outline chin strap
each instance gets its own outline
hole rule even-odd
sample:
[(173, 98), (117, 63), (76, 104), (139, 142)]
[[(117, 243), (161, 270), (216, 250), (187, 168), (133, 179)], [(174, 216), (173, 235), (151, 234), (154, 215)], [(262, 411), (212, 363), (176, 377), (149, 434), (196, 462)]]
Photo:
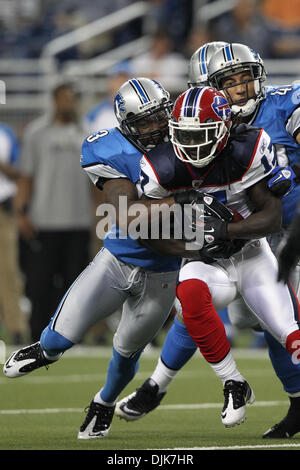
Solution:
[(244, 106), (232, 105), (231, 109), (234, 114), (239, 114), (242, 116), (247, 116), (253, 113), (255, 110), (257, 103), (257, 101), (253, 99), (250, 99)]

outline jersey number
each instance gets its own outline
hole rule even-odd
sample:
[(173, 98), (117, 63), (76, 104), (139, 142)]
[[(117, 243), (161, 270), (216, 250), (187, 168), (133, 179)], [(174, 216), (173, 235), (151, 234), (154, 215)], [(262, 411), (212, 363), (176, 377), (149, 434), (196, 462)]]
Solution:
[(275, 152), (274, 153), (274, 157), (272, 161), (272, 166), (269, 162), (266, 156), (263, 156), (261, 160), (262, 163), (265, 169), (264, 172), (264, 174), (269, 173), (276, 164), (277, 158)]
[(92, 134), (88, 137), (86, 139), (88, 143), (91, 143), (98, 139), (107, 135), (108, 135), (108, 131), (106, 130), (102, 130), (104, 131), (101, 131), (95, 134)]
[(290, 91), (292, 91), (292, 87), (284, 87), (280, 88), (275, 91), (270, 93), (270, 95), (277, 95), (275, 94), (281, 95), (285, 95)]

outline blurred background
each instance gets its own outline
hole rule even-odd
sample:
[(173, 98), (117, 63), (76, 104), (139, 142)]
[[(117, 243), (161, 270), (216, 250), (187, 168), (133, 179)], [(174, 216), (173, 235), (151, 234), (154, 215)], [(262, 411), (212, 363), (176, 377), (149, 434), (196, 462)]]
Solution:
[[(48, 322), (65, 290), (101, 246), (101, 241), (95, 238), (95, 208), (101, 201), (101, 196), (88, 187), (85, 175), (76, 173), (80, 155), (80, 144), (85, 136), (96, 130), (116, 126), (112, 103), (113, 96), (122, 83), (133, 76), (148, 76), (161, 82), (174, 98), (187, 88), (188, 63), (193, 52), (206, 42), (213, 41), (242, 42), (259, 52), (265, 63), (268, 83), (275, 85), (289, 84), (300, 79), (300, 0), (285, 0), (283, 9), (281, 0), (84, 0), (0, 0), (0, 234), (0, 337), (12, 344), (22, 344), (30, 340), (38, 340), (38, 332)], [(86, 341), (93, 344), (110, 344), (118, 314), (107, 323), (101, 323), (94, 328)], [(61, 183), (66, 195), (57, 192), (61, 202), (55, 202), (56, 174), (62, 174), (61, 162), (48, 164), (52, 153), (68, 161), (65, 165), (65, 179)], [(265, 346), (252, 334), (240, 340), (232, 331), (233, 345)], [(64, 214), (72, 212), (71, 204), (77, 202), (75, 194), (81, 191), (81, 212), (66, 223)], [(71, 260), (78, 257), (79, 247), (84, 245), (86, 250), (79, 264), (70, 268)], [(24, 212), (14, 216), (13, 206), (17, 198), (23, 202)], [(37, 158), (48, 162), (42, 170), (37, 170)], [(56, 128), (49, 119), (51, 113), (57, 117)], [(52, 201), (51, 213), (47, 220), (47, 204)], [(71, 246), (76, 235), (80, 235), (78, 245)], [(43, 255), (45, 247), (50, 258)], [(38, 214), (44, 209), (44, 218)], [(70, 251), (66, 258), (66, 245)], [(72, 185), (67, 173), (72, 175)]]

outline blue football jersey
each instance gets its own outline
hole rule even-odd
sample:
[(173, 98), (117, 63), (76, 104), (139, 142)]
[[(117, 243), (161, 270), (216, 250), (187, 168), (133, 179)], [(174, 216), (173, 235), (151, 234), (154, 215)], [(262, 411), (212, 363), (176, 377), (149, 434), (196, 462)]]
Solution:
[[(291, 164), (300, 163), (300, 147), (295, 138), (300, 129), (300, 84), (294, 84), (294, 85), (266, 87), (266, 97), (261, 103), (255, 116), (251, 123), (258, 127), (262, 127), (270, 136), (276, 151), (278, 164), (282, 166), (286, 166)], [(283, 227), (290, 224), (296, 212), (297, 204), (300, 199), (300, 186), (298, 185), (289, 195), (283, 198)]]
[[(143, 155), (128, 139), (122, 135), (118, 128), (112, 128), (99, 131), (86, 138), (82, 146), (81, 165), (95, 185), (99, 179), (127, 178), (136, 185), (139, 181), (140, 167), (140, 161)], [(130, 264), (154, 271), (164, 272), (179, 269), (181, 260), (178, 258), (162, 256), (140, 246), (135, 239), (129, 237), (123, 238), (117, 227), (113, 225), (110, 231), (106, 236), (104, 240), (104, 246), (120, 260)]]

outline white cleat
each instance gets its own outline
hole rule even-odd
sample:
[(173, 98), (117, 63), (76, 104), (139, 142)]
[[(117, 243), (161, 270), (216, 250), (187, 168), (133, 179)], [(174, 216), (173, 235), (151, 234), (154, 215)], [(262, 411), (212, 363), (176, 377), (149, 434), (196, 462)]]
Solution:
[(40, 346), (40, 342), (38, 342), (14, 352), (8, 359), (5, 363), (3, 368), (3, 372), (6, 377), (13, 378), (19, 377), (28, 374), (36, 369), (44, 366), (48, 368), (48, 365), (54, 362), (46, 359)]
[(89, 439), (102, 438), (106, 437), (109, 432), (114, 414), (115, 406), (111, 406), (109, 407), (92, 401), (87, 409), (87, 416), (78, 433), (78, 439)]
[(221, 414), (222, 422), (226, 427), (232, 427), (240, 424), (245, 421), (246, 415), (246, 404), (251, 404), (255, 401), (255, 397), (253, 391), (250, 386), (246, 381), (242, 382), (231, 380), (225, 382), (223, 393), (224, 393), (225, 398), (224, 406)]

